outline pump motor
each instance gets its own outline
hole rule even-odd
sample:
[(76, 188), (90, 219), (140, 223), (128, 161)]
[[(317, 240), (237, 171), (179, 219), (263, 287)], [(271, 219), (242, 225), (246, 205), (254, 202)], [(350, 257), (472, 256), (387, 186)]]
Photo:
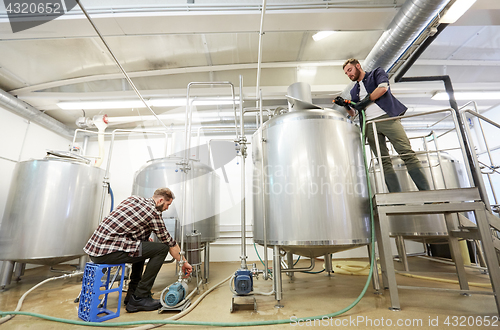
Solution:
[(234, 279), (234, 286), (235, 292), (239, 295), (246, 295), (253, 291), (253, 280), (251, 271), (247, 269), (240, 269), (236, 271)]
[(176, 282), (170, 286), (166, 295), (165, 296), (165, 303), (169, 306), (174, 306), (176, 305), (183, 300), (186, 295), (187, 290), (188, 288), (186, 283), (182, 282)]

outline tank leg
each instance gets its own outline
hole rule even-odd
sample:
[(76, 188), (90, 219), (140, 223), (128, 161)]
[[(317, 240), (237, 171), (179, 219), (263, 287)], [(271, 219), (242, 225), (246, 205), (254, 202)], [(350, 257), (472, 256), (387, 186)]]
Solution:
[(79, 263), (78, 270), (83, 271), (85, 270), (86, 263), (88, 262), (88, 256), (86, 255), (84, 255), (79, 258)]
[(273, 249), (273, 279), (275, 291), (275, 298), (277, 302), (275, 306), (273, 307), (278, 308), (282, 308), (285, 306), (281, 305), (282, 295), (282, 288), (281, 265), (281, 257), (279, 253), (279, 246), (275, 245)]
[[(294, 267), (293, 258), (293, 253), (289, 252), (287, 254), (287, 260), (288, 268), (291, 269)], [(291, 278), (289, 279), (293, 279), (294, 275), (294, 272), (288, 272), (285, 274)]]
[(332, 272), (333, 274), (332, 265), (332, 254), (327, 254), (324, 256), (325, 262), (325, 266), (326, 276), (331, 276)]
[[(378, 271), (378, 266), (377, 261), (375, 256), (373, 267), (372, 281), (373, 289), (375, 290), (375, 294), (382, 294), (380, 291), (380, 281)], [(369, 260), (371, 258), (372, 246), (371, 244), (367, 244)]]
[(204, 260), (204, 283), (208, 283), (209, 275), (209, 259), (210, 253), (209, 242), (207, 242), (205, 243)]
[(14, 279), (15, 281), (19, 281), (21, 280), (21, 276), (23, 276), (25, 271), (26, 263), (21, 263), (17, 262), (15, 265), (14, 270)]
[(0, 285), (1, 289), (3, 289), (12, 282), (11, 281), (15, 262), (13, 261), (3, 261), (3, 265), (1, 275), (1, 280)]
[(401, 262), (403, 263), (404, 271), (407, 272), (409, 271), (408, 261), (406, 251), (404, 240), (402, 236), (398, 235), (397, 237), (396, 235), (396, 243), (398, 254), (399, 257)]

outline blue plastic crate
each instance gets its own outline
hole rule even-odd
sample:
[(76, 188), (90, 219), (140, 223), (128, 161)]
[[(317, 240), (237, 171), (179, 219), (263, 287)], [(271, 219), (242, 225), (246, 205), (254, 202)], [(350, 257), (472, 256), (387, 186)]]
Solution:
[[(82, 284), (82, 290), (80, 296), (78, 312), (78, 317), (84, 321), (93, 322), (101, 322), (120, 316), (121, 301), (125, 269), (125, 264), (101, 264), (87, 263), (85, 269)], [(117, 311), (115, 312), (107, 309), (108, 294), (118, 292), (118, 298)], [(115, 288), (110, 288), (111, 269), (114, 267), (119, 267), (117, 272), (121, 272), (119, 286)], [(101, 303), (102, 297), (105, 299), (102, 302), (102, 307), (98, 307)]]

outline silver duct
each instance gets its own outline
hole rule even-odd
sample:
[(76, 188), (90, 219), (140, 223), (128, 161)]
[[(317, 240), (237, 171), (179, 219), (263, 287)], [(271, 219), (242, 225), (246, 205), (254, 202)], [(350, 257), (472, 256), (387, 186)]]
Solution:
[(30, 105), (20, 100), (8, 93), (0, 89), (0, 106), (22, 117), (27, 119), (32, 122), (40, 125), (45, 128), (65, 137), (72, 137), (74, 134), (74, 130), (70, 128), (53, 118), (47, 115)]
[(435, 18), (442, 9), (448, 4), (450, 0), (407, 0), (403, 5), (394, 18), (383, 35), (379, 39), (363, 63), (363, 69), (369, 71), (379, 67), (387, 71), (411, 45), (424, 30)]

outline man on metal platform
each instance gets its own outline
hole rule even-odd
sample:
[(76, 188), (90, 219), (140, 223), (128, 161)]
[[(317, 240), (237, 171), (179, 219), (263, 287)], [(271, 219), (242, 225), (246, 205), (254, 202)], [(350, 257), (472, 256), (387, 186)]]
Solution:
[[(353, 106), (339, 96), (334, 101), (337, 105), (345, 106), (350, 116), (355, 117), (356, 111), (360, 112), (364, 111), (364, 119), (367, 123), (366, 128), (366, 134), (371, 150), (377, 155), (374, 133), (370, 121), (403, 115), (408, 108), (394, 97), (390, 91), (388, 74), (379, 67), (370, 72), (365, 72), (357, 59), (350, 58), (344, 63), (343, 70), (350, 80), (356, 82), (350, 92), (351, 100), (357, 104)], [(430, 190), (428, 181), (424, 173), (420, 162), (411, 148), (410, 142), (399, 119), (376, 123), (376, 126), (385, 179), (389, 192), (401, 192), (401, 187), (391, 161), (386, 142), (386, 136), (406, 165), (407, 171), (419, 190)]]

